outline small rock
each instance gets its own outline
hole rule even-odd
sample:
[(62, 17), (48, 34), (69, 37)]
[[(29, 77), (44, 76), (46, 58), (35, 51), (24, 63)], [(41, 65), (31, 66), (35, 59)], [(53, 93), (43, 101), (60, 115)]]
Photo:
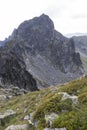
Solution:
[(25, 107), (24, 112), (25, 113), (28, 111)]
[(50, 126), (51, 127), (54, 120), (54, 119), (58, 117), (59, 116), (55, 113), (51, 113), (50, 115), (45, 115), (46, 124), (49, 124)]
[(10, 116), (8, 117), (13, 116), (17, 113), (15, 111), (11, 110), (6, 110), (5, 112), (0, 114), (0, 120), (5, 119), (3, 118)]
[(4, 130), (29, 130), (29, 126), (26, 124), (22, 125), (13, 125), (9, 126)]
[(34, 125), (34, 123), (33, 123), (31, 118), (30, 115), (26, 115), (24, 118), (24, 120), (27, 120), (29, 124)]
[(0, 95), (0, 101), (3, 100), (3, 101), (6, 100), (7, 100), (7, 99), (6, 95)]
[(62, 99), (63, 100), (67, 99), (71, 99), (73, 103), (74, 104), (78, 104), (78, 96), (72, 95), (67, 94), (69, 93), (64, 92), (60, 92), (57, 94), (63, 94)]
[(49, 128), (45, 128), (42, 130), (54, 130), (56, 129)]
[(30, 116), (28, 115), (24, 117), (24, 120), (29, 120), (30, 118)]
[(63, 128), (45, 128), (42, 130), (67, 130), (65, 127)]
[(53, 130), (67, 130), (65, 127), (63, 128), (56, 128)]

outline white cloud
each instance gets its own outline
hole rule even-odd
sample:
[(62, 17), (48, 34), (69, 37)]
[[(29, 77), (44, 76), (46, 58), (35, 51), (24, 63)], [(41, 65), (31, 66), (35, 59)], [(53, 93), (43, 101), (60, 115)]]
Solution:
[(9, 35), (10, 35), (14, 28), (17, 28), (19, 24), (25, 20), (33, 18), (33, 17), (41, 15), (43, 13), (45, 13), (51, 17), (54, 22), (55, 26), (55, 28), (59, 31), (64, 34), (68, 33), (81, 32), (87, 32), (87, 2), (86, 2), (87, 0), (0, 0), (0, 39), (3, 39)]

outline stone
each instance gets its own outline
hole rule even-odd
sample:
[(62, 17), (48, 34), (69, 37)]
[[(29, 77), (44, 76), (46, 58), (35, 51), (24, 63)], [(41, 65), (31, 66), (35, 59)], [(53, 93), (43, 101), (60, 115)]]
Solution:
[(67, 130), (65, 127), (63, 128), (55, 128), (55, 130)]
[(36, 123), (38, 122), (33, 122), (32, 120), (33, 116), (33, 112), (31, 113), (30, 114), (25, 116), (24, 119), (25, 120), (27, 120), (29, 124), (34, 125), (36, 128)]
[(42, 130), (67, 130), (65, 127), (63, 128), (45, 128)]
[(45, 128), (42, 130), (54, 130), (56, 129), (49, 128)]
[(10, 93), (14, 96), (22, 95), (28, 93), (28, 91), (24, 89), (20, 89), (19, 87), (11, 87), (10, 85), (11, 90), (10, 88)]
[(78, 98), (78, 96), (74, 95), (69, 95), (68, 93), (64, 92), (60, 92), (57, 94), (63, 94), (62, 99), (63, 100), (67, 99), (71, 99), (73, 104), (78, 104), (79, 103)]
[(7, 96), (5, 95), (0, 95), (0, 101), (2, 101), (7, 100)]
[(53, 122), (55, 118), (59, 117), (58, 114), (54, 113), (50, 113), (50, 114), (45, 115), (46, 124), (49, 124), (50, 128), (51, 127)]
[(29, 126), (26, 124), (22, 124), (24, 125), (13, 125), (9, 126), (4, 130), (29, 130)]
[(0, 113), (0, 120), (2, 120), (7, 117), (11, 117), (17, 114), (16, 113), (16, 112), (12, 110), (9, 109), (9, 110), (4, 111), (6, 112)]

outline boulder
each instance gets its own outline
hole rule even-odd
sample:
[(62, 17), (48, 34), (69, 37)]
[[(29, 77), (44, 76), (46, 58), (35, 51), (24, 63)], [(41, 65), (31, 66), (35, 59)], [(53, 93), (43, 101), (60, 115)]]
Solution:
[(5, 95), (0, 95), (0, 101), (3, 101), (7, 100), (7, 96)]
[(51, 127), (53, 122), (55, 118), (59, 117), (58, 114), (54, 113), (50, 113), (50, 114), (45, 115), (46, 124), (50, 125), (48, 126)]
[(24, 117), (24, 120), (27, 120), (29, 124), (35, 126), (33, 127), (37, 127), (38, 123), (38, 121), (37, 120), (33, 120), (33, 118), (34, 112), (33, 112), (31, 113), (30, 113)]
[(78, 104), (79, 103), (78, 98), (78, 96), (74, 95), (69, 95), (68, 93), (64, 92), (60, 92), (57, 94), (62, 94), (63, 96), (62, 95), (62, 100), (69, 99), (71, 99), (73, 103), (74, 104)]
[(67, 130), (65, 127), (63, 128), (45, 128), (42, 130)]
[(9, 126), (4, 130), (29, 130), (29, 126), (26, 124), (22, 125), (13, 125)]
[(16, 112), (12, 110), (9, 109), (9, 110), (4, 111), (6, 112), (0, 113), (0, 125), (3, 126), (8, 122), (6, 121), (8, 121), (16, 115)]
[(9, 109), (9, 110), (4, 111), (6, 112), (0, 113), (0, 120), (5, 119), (3, 118), (10, 117), (16, 115), (16, 112), (12, 110)]

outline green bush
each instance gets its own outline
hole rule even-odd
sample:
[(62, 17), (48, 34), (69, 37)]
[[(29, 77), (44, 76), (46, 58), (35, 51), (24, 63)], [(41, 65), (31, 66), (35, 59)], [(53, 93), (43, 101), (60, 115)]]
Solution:
[(78, 120), (78, 116), (74, 111), (70, 111), (72, 112), (62, 114), (57, 118), (54, 120), (52, 127), (55, 128), (59, 128), (66, 127), (67, 129), (68, 130), (79, 130), (79, 126), (78, 122), (79, 122)]

